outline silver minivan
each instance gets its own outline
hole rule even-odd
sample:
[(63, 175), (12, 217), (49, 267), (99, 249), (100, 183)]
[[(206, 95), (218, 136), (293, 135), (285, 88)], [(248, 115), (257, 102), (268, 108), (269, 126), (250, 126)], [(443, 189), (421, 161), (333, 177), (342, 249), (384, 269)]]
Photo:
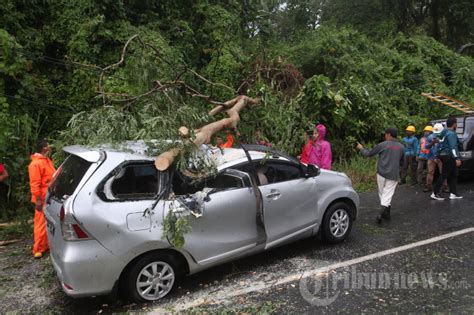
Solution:
[[(343, 173), (318, 169), (312, 165), (305, 165), (293, 158), (266, 147), (247, 145), (239, 149), (208, 149), (216, 164), (217, 173), (200, 180), (191, 180), (175, 168), (160, 173), (154, 166), (154, 157), (147, 155), (147, 146), (141, 141), (122, 149), (70, 146), (63, 149), (68, 156), (57, 172), (49, 188), (45, 211), (52, 262), (65, 293), (74, 297), (108, 294), (118, 289), (127, 294), (132, 301), (153, 301), (163, 298), (173, 289), (179, 276), (195, 273), (213, 266), (266, 250), (299, 239), (320, 235), (329, 242), (336, 243), (346, 239), (356, 218), (359, 204), (358, 194), (353, 190), (350, 179)], [(163, 222), (171, 210), (176, 217), (185, 216), (192, 230), (184, 235), (184, 246), (177, 248), (173, 246), (168, 235), (163, 235)]]

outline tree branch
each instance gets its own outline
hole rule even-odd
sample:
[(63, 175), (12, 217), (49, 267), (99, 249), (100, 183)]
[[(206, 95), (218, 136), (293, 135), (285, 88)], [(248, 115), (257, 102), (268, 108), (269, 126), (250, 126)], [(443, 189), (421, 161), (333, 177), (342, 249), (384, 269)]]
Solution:
[(128, 46), (131, 42), (134, 39), (138, 37), (138, 34), (134, 35), (128, 39), (122, 50), (122, 52), (120, 60), (116, 63), (108, 66), (102, 69), (99, 79), (99, 84), (98, 82), (99, 87), (99, 91), (101, 91), (102, 95), (103, 103), (105, 106), (105, 96), (102, 85), (103, 79), (103, 77), (106, 71), (112, 68), (114, 68), (120, 65), (124, 62), (125, 58), (125, 54)]
[[(203, 144), (206, 144), (210, 142), (213, 135), (218, 132), (225, 129), (235, 129), (240, 121), (240, 117), (239, 113), (249, 104), (254, 105), (258, 103), (260, 99), (256, 99), (243, 95), (239, 96), (226, 102), (226, 106), (231, 106), (231, 108), (227, 110), (228, 117), (206, 125), (197, 130), (195, 138), (192, 142), (198, 147)], [(174, 148), (159, 155), (155, 161), (155, 165), (158, 170), (163, 171), (167, 170), (173, 163), (175, 159), (180, 153), (179, 149)]]

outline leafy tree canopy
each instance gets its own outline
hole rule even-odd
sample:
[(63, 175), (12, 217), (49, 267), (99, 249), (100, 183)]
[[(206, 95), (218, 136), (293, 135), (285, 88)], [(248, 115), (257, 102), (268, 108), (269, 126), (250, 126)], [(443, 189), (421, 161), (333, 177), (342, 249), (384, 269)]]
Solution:
[[(469, 103), (474, 104), (474, 65), (472, 53), (473, 6), (472, 1), (422, 0), (411, 1), (367, 0), (350, 1), (328, 0), (281, 1), (277, 0), (111, 1), (21, 1), (5, 0), (0, 9), (0, 161), (6, 164), (12, 177), (11, 198), (14, 203), (28, 202), (26, 165), (35, 140), (39, 137), (49, 137), (59, 149), (62, 145), (75, 143), (90, 144), (138, 139), (174, 139), (181, 124), (195, 129), (212, 120), (206, 113), (214, 106), (196, 93), (222, 103), (240, 93), (261, 98), (261, 104), (242, 112), (240, 133), (251, 142), (257, 129), (280, 149), (296, 155), (300, 149), (302, 132), (319, 121), (327, 125), (337, 160), (352, 155), (355, 141), (375, 141), (385, 126), (395, 125), (403, 129), (408, 123), (421, 127), (431, 119), (453, 114), (451, 110), (429, 103), (420, 92), (442, 92)], [(463, 53), (456, 52), (464, 45)]]

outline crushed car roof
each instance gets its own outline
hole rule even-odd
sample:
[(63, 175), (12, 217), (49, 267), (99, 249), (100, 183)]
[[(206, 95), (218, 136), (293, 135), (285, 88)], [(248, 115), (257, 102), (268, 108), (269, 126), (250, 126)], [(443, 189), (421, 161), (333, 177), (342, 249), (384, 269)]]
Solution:
[[(158, 155), (154, 149), (150, 150), (150, 144), (159, 143), (158, 141), (146, 142), (142, 140), (136, 141), (127, 141), (120, 144), (106, 144), (93, 147), (78, 145), (68, 146), (63, 148), (64, 151), (71, 154), (77, 155), (91, 162), (98, 161), (100, 151), (121, 153), (134, 156), (135, 158), (148, 159), (154, 159)], [(253, 159), (261, 159), (273, 154), (277, 154), (279, 158), (283, 158), (287, 160), (294, 160), (294, 158), (285, 155), (275, 150), (275, 149), (257, 145), (243, 145), (243, 148), (228, 148), (222, 149), (217, 147), (206, 145), (202, 145), (199, 150), (205, 153), (206, 156), (215, 160), (219, 166), (241, 160), (246, 158), (246, 154), (244, 148), (247, 150)], [(166, 141), (167, 143), (171, 143), (171, 141)]]

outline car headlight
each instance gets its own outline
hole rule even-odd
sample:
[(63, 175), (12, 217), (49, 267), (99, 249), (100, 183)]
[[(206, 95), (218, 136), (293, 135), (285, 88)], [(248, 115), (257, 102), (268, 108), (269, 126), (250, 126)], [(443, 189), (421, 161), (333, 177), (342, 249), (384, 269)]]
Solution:
[(464, 159), (471, 159), (472, 157), (472, 151), (461, 151), (460, 153), (460, 157)]

